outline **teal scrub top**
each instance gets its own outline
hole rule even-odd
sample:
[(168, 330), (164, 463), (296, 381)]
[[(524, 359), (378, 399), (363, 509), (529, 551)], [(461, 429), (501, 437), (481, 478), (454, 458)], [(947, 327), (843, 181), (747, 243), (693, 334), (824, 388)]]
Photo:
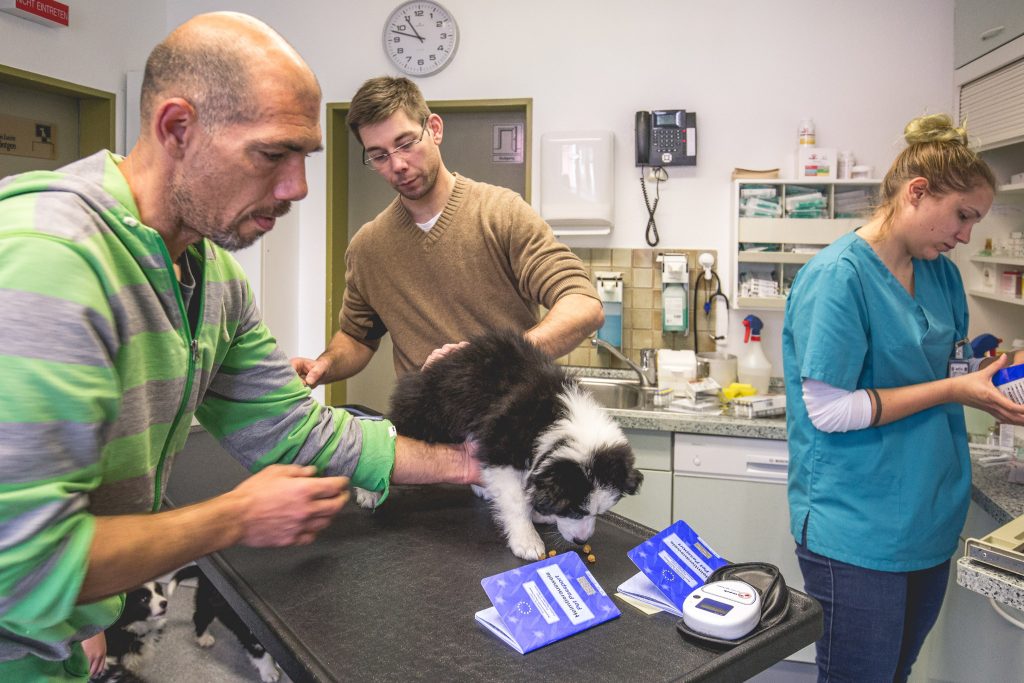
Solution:
[(961, 404), (941, 404), (886, 425), (841, 433), (825, 433), (813, 427), (802, 398), (802, 378), (811, 378), (848, 391), (869, 387), (880, 389), (923, 383), (944, 378), (957, 340), (965, 338), (968, 327), (967, 305), (959, 272), (947, 257), (913, 261), (915, 293), (912, 298), (863, 239), (851, 232), (820, 252), (798, 272), (786, 305), (783, 350), (790, 460), (788, 486), (792, 534), (811, 551), (850, 564), (874, 570), (900, 572), (930, 568), (950, 558), (955, 551), (969, 502), (971, 478), (967, 433)]

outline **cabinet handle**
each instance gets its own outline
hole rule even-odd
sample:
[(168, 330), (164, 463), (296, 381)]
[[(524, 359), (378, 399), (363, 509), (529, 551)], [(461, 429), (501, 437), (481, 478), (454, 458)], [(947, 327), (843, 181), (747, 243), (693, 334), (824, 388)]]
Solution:
[(983, 41), (994, 37), (1001, 33), (1005, 28), (1004, 26), (998, 26), (985, 31), (980, 35), (980, 39)]

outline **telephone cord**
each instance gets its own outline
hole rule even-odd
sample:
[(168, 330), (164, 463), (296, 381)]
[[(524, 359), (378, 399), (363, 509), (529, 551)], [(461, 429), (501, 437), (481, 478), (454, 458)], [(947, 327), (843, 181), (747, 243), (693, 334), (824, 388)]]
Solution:
[(648, 214), (648, 218), (645, 235), (645, 239), (648, 245), (652, 247), (657, 246), (659, 242), (659, 238), (655, 218), (655, 214), (660, 198), (660, 179), (655, 179), (656, 196), (652, 206), (649, 200), (644, 177), (644, 173), (645, 167), (641, 167), (641, 171), (640, 180), (644, 199)]

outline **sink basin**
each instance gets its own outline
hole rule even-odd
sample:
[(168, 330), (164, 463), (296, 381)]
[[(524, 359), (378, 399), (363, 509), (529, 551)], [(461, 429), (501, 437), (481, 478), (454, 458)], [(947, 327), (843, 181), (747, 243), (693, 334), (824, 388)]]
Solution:
[(622, 379), (585, 377), (577, 379), (580, 387), (591, 393), (597, 402), (607, 408), (616, 409), (642, 408), (642, 393), (636, 381)]

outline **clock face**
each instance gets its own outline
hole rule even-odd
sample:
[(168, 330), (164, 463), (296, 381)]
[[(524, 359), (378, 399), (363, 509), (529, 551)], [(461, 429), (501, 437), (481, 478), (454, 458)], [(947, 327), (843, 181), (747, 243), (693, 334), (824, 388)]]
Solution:
[(453, 58), (458, 42), (458, 30), (455, 20), (447, 10), (438, 3), (426, 0), (419, 0), (404, 3), (392, 12), (385, 25), (383, 33), (384, 50), (398, 69), (407, 74), (415, 76), (429, 76), (443, 69)]

